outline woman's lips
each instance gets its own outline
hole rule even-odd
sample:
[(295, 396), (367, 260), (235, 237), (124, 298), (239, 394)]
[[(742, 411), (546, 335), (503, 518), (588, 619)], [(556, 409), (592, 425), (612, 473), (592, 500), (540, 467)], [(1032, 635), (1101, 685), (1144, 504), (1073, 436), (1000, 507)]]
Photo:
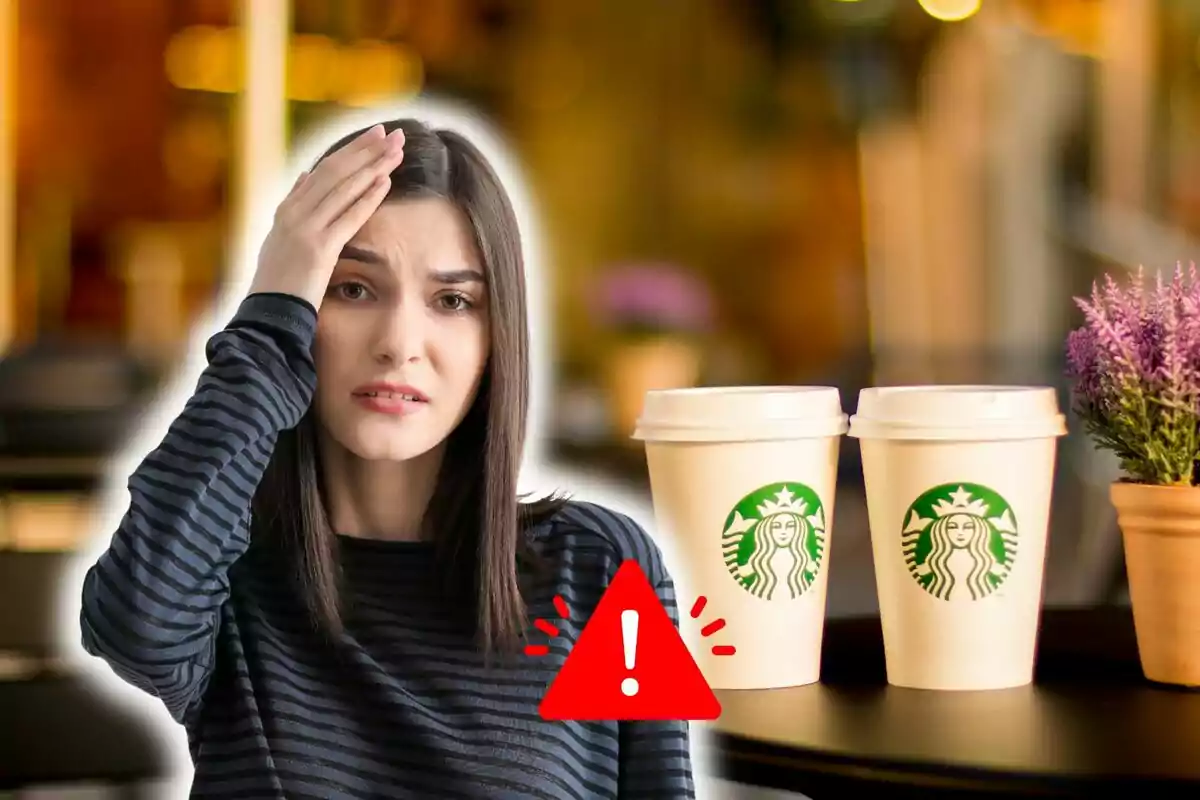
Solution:
[(405, 415), (410, 414), (418, 410), (427, 403), (401, 395), (373, 394), (354, 394), (354, 400), (361, 405), (369, 410), (381, 413), (395, 415)]
[(428, 403), (427, 398), (418, 390), (411, 386), (387, 384), (372, 384), (361, 387), (353, 392), (352, 396), (355, 401), (367, 409), (380, 413), (396, 415), (404, 415), (412, 413)]

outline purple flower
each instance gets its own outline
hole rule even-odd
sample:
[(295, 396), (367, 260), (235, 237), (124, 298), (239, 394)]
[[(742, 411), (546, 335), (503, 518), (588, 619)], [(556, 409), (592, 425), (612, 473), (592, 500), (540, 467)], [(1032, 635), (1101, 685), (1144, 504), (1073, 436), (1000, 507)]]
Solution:
[(1194, 265), (1187, 270), (1178, 266), (1169, 282), (1159, 274), (1148, 292), (1141, 267), (1122, 286), (1110, 275), (1093, 287), (1090, 299), (1075, 298), (1084, 316), (1084, 325), (1070, 333), (1067, 340), (1067, 374), (1074, 382), (1072, 402), (1099, 446), (1116, 452), (1129, 476), (1143, 483), (1192, 484), (1200, 443), (1200, 282)]
[(712, 299), (707, 286), (695, 276), (679, 268), (665, 264), (636, 264), (613, 269), (602, 274), (595, 287), (592, 308), (599, 322), (605, 326), (618, 329), (698, 332), (709, 328), (713, 317)]
[(1076, 395), (1088, 402), (1097, 402), (1101, 396), (1099, 357), (1099, 346), (1094, 332), (1086, 326), (1070, 332), (1067, 338), (1067, 346), (1068, 376), (1076, 381)]

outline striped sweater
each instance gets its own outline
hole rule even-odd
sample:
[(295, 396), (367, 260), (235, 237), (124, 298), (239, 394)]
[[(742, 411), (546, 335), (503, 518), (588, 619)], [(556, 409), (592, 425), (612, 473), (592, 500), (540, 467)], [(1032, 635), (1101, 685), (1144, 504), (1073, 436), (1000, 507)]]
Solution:
[[(334, 644), (320, 640), (306, 621), (303, 604), (278, 561), (249, 541), (249, 504), (281, 431), (296, 425), (308, 407), (317, 381), (310, 351), (317, 319), (312, 305), (287, 295), (257, 294), (247, 296), (228, 325), (206, 342), (207, 365), (194, 393), (159, 445), (141, 462), (127, 483), (131, 502), (109, 546), (85, 576), (81, 621), (83, 645), (123, 679), (161, 699), (170, 715), (186, 729), (194, 766), (192, 798), (654, 798), (664, 800), (694, 796), (687, 723), (681, 722), (560, 722), (540, 719), (539, 702), (621, 562), (637, 558), (677, 625), (678, 613), (671, 580), (655, 543), (630, 518), (595, 504), (575, 501), (530, 533), (557, 569), (529, 599), (530, 641), (549, 643), (549, 655), (486, 667), (458, 608), (435, 579), (433, 545), (337, 536), (351, 604), (345, 631)], [(553, 620), (561, 633), (552, 639), (532, 628), (537, 617)], [(560, 620), (552, 602), (558, 594), (568, 603), (570, 619)]]

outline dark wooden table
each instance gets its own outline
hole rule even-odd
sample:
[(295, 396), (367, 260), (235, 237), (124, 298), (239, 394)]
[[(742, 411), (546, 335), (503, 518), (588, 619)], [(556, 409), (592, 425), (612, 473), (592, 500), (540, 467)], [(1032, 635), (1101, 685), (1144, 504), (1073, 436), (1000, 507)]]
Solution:
[(798, 792), (818, 800), (857, 796), (878, 798), (997, 797), (1097, 797), (1129, 792), (1136, 796), (1200, 798), (1200, 692), (1156, 685), (1145, 680), (1138, 665), (1131, 611), (1127, 607), (1049, 610), (1044, 613), (1034, 685), (987, 692), (937, 692), (897, 688), (886, 685), (881, 631), (878, 618), (831, 621), (827, 627), (821, 684), (787, 689), (717, 692), (723, 707), (722, 717), (707, 727), (719, 776), (741, 783)]
[(171, 777), (170, 767), (164, 745), (144, 720), (104, 699), (84, 678), (66, 674), (47, 674), (24, 681), (0, 681), (0, 792), (39, 785), (77, 783), (133, 790), (137, 784)]

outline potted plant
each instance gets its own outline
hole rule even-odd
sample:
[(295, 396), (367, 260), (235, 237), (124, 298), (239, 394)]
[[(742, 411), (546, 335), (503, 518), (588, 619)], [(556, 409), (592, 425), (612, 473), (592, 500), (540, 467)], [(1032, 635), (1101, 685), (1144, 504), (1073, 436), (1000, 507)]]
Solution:
[(1124, 476), (1110, 487), (1122, 535), (1131, 602), (1142, 670), (1150, 681), (1193, 687), (1200, 686), (1200, 486), (1200, 427), (1200, 285), (1194, 264), (1188, 271), (1179, 266), (1168, 283), (1159, 275), (1153, 287), (1146, 287), (1141, 267), (1124, 283), (1107, 276), (1088, 299), (1075, 298), (1084, 315), (1084, 324), (1069, 334), (1067, 359), (1074, 407), (1097, 446), (1115, 453)]
[(592, 309), (595, 319), (608, 342), (605, 357), (605, 378), (614, 427), (620, 439), (632, 434), (647, 391), (692, 386), (699, 378), (704, 357), (700, 339), (712, 323), (712, 299), (707, 286), (699, 277), (673, 264), (649, 263), (623, 265), (603, 271), (593, 288)]

